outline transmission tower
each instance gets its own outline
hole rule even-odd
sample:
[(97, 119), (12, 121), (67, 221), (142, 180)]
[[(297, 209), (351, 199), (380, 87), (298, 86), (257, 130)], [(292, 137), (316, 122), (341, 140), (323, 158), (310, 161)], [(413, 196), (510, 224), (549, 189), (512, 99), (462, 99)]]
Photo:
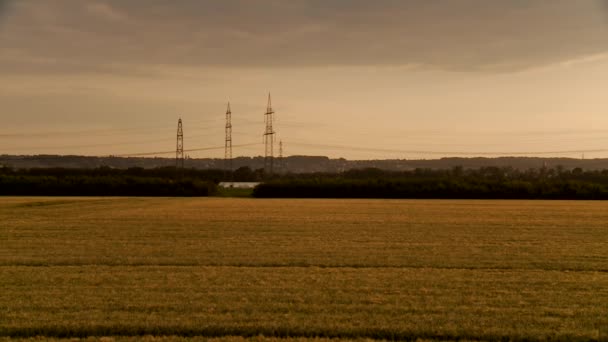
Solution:
[(227, 108), (226, 115), (225, 138), (225, 163), (224, 167), (231, 172), (233, 168), (232, 165), (232, 137), (231, 110), (230, 103), (228, 103)]
[(282, 140), (280, 140), (279, 145), (279, 168), (280, 172), (283, 172), (284, 167), (283, 150), (283, 145)]
[(274, 142), (275, 132), (273, 129), (274, 112), (272, 108), (270, 92), (268, 96), (268, 101), (267, 110), (265, 114), (265, 119), (266, 127), (264, 135), (265, 149), (264, 167), (264, 171), (269, 175), (273, 174), (274, 154)]
[(180, 118), (178, 122), (177, 137), (176, 161), (176, 168), (179, 169), (183, 169), (184, 167), (184, 143), (183, 145), (184, 140), (182, 123), (182, 119)]

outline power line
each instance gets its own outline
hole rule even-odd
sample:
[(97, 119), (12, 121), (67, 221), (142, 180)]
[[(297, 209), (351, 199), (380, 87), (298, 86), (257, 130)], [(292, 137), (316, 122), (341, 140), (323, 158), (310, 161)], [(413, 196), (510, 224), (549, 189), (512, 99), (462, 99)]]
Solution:
[[(166, 125), (159, 124), (157, 125), (142, 126), (126, 128), (109, 128), (91, 129), (67, 130), (44, 132), (22, 133), (0, 133), (0, 138), (17, 138), (22, 137), (26, 138), (35, 137), (47, 137), (71, 135), (83, 135), (90, 136), (95, 134), (104, 135), (130, 134), (135, 131), (144, 132), (166, 130)], [(196, 120), (190, 121), (196, 123), (206, 123), (217, 122), (219, 119), (202, 119), (200, 120)], [(197, 128), (208, 129), (214, 126), (206, 126), (202, 127), (198, 126)]]
[[(163, 139), (145, 140), (131, 141), (111, 143), (97, 144), (81, 145), (77, 145), (78, 148), (105, 147), (117, 146), (132, 145), (138, 145), (146, 143), (153, 143), (173, 141), (175, 140), (171, 138), (172, 139)], [(14, 148), (11, 150), (30, 150), (34, 149), (41, 150), (64, 149), (68, 148), (72, 148), (75, 146), (73, 145), (52, 146), (34, 147), (24, 147)]]
[[(219, 146), (215, 147), (208, 147), (191, 149), (183, 150), (186, 152), (207, 151), (210, 150), (218, 150), (224, 148), (224, 146)], [(260, 143), (247, 143), (249, 144), (245, 144), (233, 145), (233, 147), (240, 148), (238, 147), (243, 147), (260, 145)]]
[(308, 143), (290, 142), (292, 145), (308, 147), (315, 147), (325, 149), (330, 149), (352, 151), (375, 152), (397, 153), (408, 154), (418, 154), (441, 155), (456, 155), (479, 156), (486, 156), (509, 155), (513, 156), (524, 155), (541, 155), (585, 153), (599, 153), (608, 152), (608, 149), (596, 149), (574, 150), (546, 151), (530, 151), (526, 152), (522, 151), (517, 151), (483, 152), (461, 151), (442, 151), (420, 150), (405, 150), (376, 148), (370, 148), (341, 145), (331, 145)]
[[(166, 151), (146, 152), (134, 153), (124, 154), (110, 155), (113, 157), (133, 157), (144, 156), (165, 155), (177, 153), (174, 149), (173, 151)], [(216, 146), (212, 147), (205, 147), (188, 149), (184, 149), (183, 152), (197, 152), (201, 151), (220, 150), (225, 148), (225, 146)], [(258, 146), (262, 143), (249, 143), (245, 144), (233, 145), (233, 148), (247, 147), (252, 146)]]

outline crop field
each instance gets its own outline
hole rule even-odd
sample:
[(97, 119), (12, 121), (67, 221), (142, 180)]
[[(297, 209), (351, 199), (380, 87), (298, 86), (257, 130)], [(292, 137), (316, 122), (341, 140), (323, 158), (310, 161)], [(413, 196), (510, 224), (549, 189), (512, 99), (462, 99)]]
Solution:
[(564, 340), (602, 340), (608, 337), (608, 202), (564, 201), (353, 200), (267, 200), (224, 198), (0, 198), (0, 341), (52, 339), (182, 341), (200, 340), (217, 342), (333, 341), (337, 338), (348, 340), (510, 340), (519, 341)]

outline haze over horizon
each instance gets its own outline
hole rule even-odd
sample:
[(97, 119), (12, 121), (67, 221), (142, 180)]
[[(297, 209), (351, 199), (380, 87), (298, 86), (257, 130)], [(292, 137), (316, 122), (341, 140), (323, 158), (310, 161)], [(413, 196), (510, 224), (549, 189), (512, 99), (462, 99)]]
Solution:
[(230, 101), (233, 114), (233, 143), (235, 156), (261, 156), (267, 93), (272, 93), (277, 139), (285, 142), (285, 155), (324, 155), (351, 159), (436, 158), (447, 156), (480, 156), (525, 155), (547, 157), (608, 157), (608, 18), (608, 0), (522, 0), (500, 1), (474, 0), (374, 0), (228, 0), (218, 1), (56, 0), (0, 1), (0, 154), (53, 154), (122, 155), (174, 150), (177, 120), (184, 120), (185, 148), (192, 158), (223, 157), (225, 106)]

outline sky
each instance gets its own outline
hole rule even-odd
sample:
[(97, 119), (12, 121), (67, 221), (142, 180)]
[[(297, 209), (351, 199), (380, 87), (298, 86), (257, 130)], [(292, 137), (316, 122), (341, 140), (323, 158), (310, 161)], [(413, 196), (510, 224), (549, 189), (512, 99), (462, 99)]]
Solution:
[(459, 156), (519, 156), (608, 158), (608, 0), (110, 0), (0, 0), (0, 154), (160, 155), (170, 157), (175, 148), (178, 118), (184, 119), (184, 146), (190, 158), (223, 157), (226, 104), (230, 102), (232, 109), (234, 156), (263, 156), (264, 117), (268, 93), (272, 95), (277, 143), (283, 140), (283, 155), (322, 155), (352, 159), (425, 159)]

